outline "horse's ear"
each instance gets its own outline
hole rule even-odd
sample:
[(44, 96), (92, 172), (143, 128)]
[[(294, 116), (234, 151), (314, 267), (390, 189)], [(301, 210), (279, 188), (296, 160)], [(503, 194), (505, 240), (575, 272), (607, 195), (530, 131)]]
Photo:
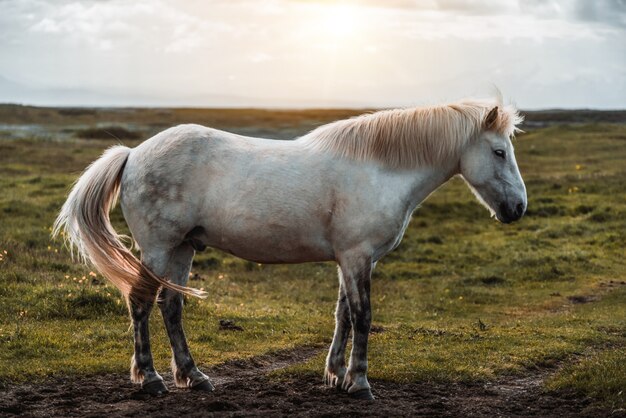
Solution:
[(485, 124), (485, 129), (489, 130), (490, 129), (494, 126), (498, 118), (498, 113), (499, 111), (498, 106), (495, 106), (488, 114), (485, 119), (484, 126)]

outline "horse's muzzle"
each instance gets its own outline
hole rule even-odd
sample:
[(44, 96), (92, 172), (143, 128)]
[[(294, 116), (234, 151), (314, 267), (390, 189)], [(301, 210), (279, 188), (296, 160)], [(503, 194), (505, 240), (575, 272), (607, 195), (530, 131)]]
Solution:
[(506, 224), (514, 222), (520, 219), (524, 214), (526, 210), (526, 206), (524, 202), (518, 202), (511, 205), (507, 204), (507, 202), (502, 202), (499, 206), (499, 210), (497, 214), (497, 217), (499, 221)]

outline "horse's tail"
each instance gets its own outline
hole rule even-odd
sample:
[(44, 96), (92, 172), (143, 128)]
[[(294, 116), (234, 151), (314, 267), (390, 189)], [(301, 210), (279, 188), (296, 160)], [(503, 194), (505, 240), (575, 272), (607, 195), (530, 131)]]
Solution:
[(90, 262), (121, 291), (125, 298), (140, 301), (154, 299), (157, 289), (161, 286), (192, 296), (205, 297), (205, 292), (174, 284), (156, 275), (139, 260), (122, 242), (110, 223), (109, 212), (116, 203), (119, 192), (122, 174), (131, 149), (123, 146), (114, 146), (105, 151), (102, 156), (88, 167), (73, 187), (54, 224), (52, 236), (55, 237), (61, 234), (69, 245), (73, 255), (75, 247), (82, 262)]

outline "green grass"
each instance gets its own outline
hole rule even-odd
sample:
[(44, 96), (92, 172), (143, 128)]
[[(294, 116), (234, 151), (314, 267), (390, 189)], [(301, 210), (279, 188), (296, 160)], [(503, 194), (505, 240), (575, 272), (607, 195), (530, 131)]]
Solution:
[[(626, 245), (626, 126), (620, 125), (553, 126), (523, 135), (516, 143), (518, 160), (529, 191), (528, 215), (519, 223), (504, 226), (491, 219), (460, 180), (454, 180), (433, 195), (415, 214), (400, 248), (379, 263), (372, 285), (373, 322), (385, 330), (370, 337), (370, 378), (400, 381), (471, 381), (491, 379), (502, 374), (523, 373), (527, 368), (560, 365), (559, 371), (548, 381), (548, 388), (569, 388), (602, 399), (616, 407), (626, 407), (621, 389), (626, 387), (626, 371), (623, 366), (626, 332), (626, 268), (624, 249)], [(0, 301), (0, 380), (17, 381), (43, 375), (126, 371), (133, 346), (126, 311), (117, 291), (85, 267), (73, 263), (60, 243), (49, 241), (50, 227), (72, 181), (111, 141), (88, 140), (48, 141), (0, 141), (0, 253)], [(204, 367), (224, 361), (307, 344), (328, 344), (332, 335), (334, 302), (337, 290), (335, 266), (327, 264), (261, 266), (210, 250), (196, 256), (193, 272), (200, 276), (189, 284), (209, 291), (208, 300), (188, 300), (184, 320), (194, 357)], [(156, 368), (168, 369), (170, 352), (159, 314), (154, 314), (151, 325)], [(308, 362), (277, 373), (322, 375), (323, 354)], [(221, 318), (233, 319), (244, 328), (243, 332), (218, 331)], [(127, 232), (119, 208), (111, 215), (118, 231)], [(603, 379), (604, 370), (611, 370), (611, 379)]]
[(595, 398), (603, 400), (613, 408), (623, 408), (626, 403), (626, 389), (623, 378), (626, 374), (626, 348), (622, 347), (615, 349), (595, 353), (584, 359), (578, 363), (566, 366), (557, 376), (550, 379), (547, 384), (548, 388), (556, 390), (563, 389), (573, 390), (580, 394), (589, 395)]

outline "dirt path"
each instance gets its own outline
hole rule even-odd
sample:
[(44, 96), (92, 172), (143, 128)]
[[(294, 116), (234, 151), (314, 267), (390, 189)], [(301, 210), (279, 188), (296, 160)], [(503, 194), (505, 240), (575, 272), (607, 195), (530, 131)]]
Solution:
[(112, 418), (148, 415), (158, 417), (181, 416), (233, 416), (387, 416), (497, 417), (536, 416), (581, 417), (626, 416), (622, 413), (610, 415), (610, 411), (594, 406), (590, 400), (562, 393), (544, 393), (541, 382), (552, 370), (533, 371), (522, 377), (508, 377), (484, 384), (436, 384), (426, 383), (402, 384), (372, 380), (373, 391), (378, 400), (371, 402), (356, 401), (337, 391), (323, 387), (320, 379), (278, 381), (268, 379), (267, 374), (271, 371), (304, 361), (320, 352), (320, 348), (302, 348), (240, 361), (232, 361), (213, 368), (210, 372), (216, 391), (210, 394), (174, 389), (171, 375), (164, 376), (172, 391), (165, 397), (142, 399), (137, 392), (137, 386), (131, 384), (127, 375), (113, 374), (88, 377), (70, 377), (49, 379), (44, 383), (15, 385), (0, 391), (0, 416), (15, 415), (41, 417), (71, 416)]

